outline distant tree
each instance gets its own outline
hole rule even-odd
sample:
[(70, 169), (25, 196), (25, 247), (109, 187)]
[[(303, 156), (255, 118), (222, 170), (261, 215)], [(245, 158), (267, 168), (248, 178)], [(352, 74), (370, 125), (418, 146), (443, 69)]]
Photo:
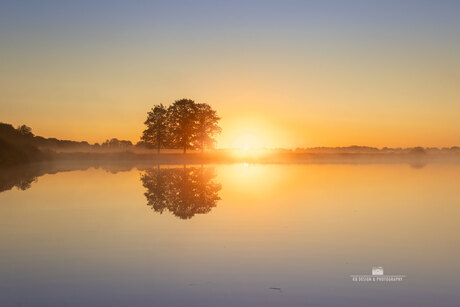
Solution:
[(124, 149), (128, 149), (133, 146), (132, 142), (128, 140), (120, 140), (119, 143), (119, 148)]
[(415, 147), (411, 149), (410, 149), (409, 153), (412, 154), (426, 154), (426, 150), (422, 147)]
[(116, 149), (121, 149), (125, 150), (133, 146), (132, 142), (131, 141), (123, 140), (118, 140), (117, 138), (113, 138), (109, 140), (107, 140), (103, 143), (102, 143), (101, 147), (105, 148)]
[(146, 142), (142, 140), (138, 142), (135, 145), (136, 148), (149, 149), (154, 149), (155, 147), (151, 145), (152, 144)]
[(182, 99), (174, 102), (168, 109), (168, 113), (167, 113), (169, 125), (170, 139), (172, 145), (177, 148), (182, 148), (185, 154), (187, 149), (193, 148), (194, 135), (195, 129), (197, 107), (194, 101), (189, 99)]
[(0, 122), (0, 137), (9, 139), (17, 137), (18, 133), (19, 133), (17, 129), (16, 129), (10, 124)]
[(167, 118), (168, 111), (164, 105), (160, 104), (161, 105), (155, 105), (148, 114), (147, 119), (144, 123), (147, 127), (143, 132), (141, 140), (155, 148), (157, 148), (158, 154), (161, 148), (166, 146), (168, 143), (168, 116)]
[(214, 135), (220, 133), (222, 129), (217, 125), (220, 118), (217, 114), (217, 112), (211, 108), (207, 103), (196, 104), (196, 118), (194, 136), (195, 146), (201, 149), (202, 153), (206, 147), (213, 147), (215, 142)]
[(32, 132), (32, 128), (29, 127), (25, 125), (20, 125), (22, 126), (18, 126), (16, 130), (22, 135), (27, 136), (33, 137), (34, 136)]
[(105, 148), (109, 148), (114, 146), (114, 144), (118, 144), (118, 139), (114, 138), (110, 139), (112, 140), (107, 139), (106, 141), (101, 144), (101, 147)]

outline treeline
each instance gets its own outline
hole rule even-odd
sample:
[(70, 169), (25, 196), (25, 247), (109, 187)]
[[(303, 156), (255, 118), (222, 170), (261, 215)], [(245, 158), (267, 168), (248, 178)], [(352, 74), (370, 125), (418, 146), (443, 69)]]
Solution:
[(402, 147), (394, 148), (387, 147), (379, 148), (366, 146), (362, 146), (352, 145), (353, 146), (341, 147), (324, 147), (302, 148), (297, 148), (292, 151), (295, 153), (306, 153), (329, 154), (370, 154), (374, 153), (397, 154), (425, 154), (448, 153), (460, 153), (460, 147), (455, 146), (439, 148), (435, 147), (419, 147), (421, 146), (414, 147), (400, 148)]
[(34, 136), (31, 131), (30, 127), (23, 125), (16, 128), (9, 124), (0, 123), (0, 165), (25, 163), (43, 158), (43, 154), (34, 143)]
[(32, 132), (32, 128), (25, 125), (21, 125), (16, 128), (10, 124), (0, 122), (0, 141), (2, 141), (17, 144), (27, 144), (32, 145), (38, 148), (47, 149), (45, 148), (51, 149), (64, 150), (68, 149), (72, 150), (79, 149), (96, 149), (100, 148), (113, 149), (127, 149), (136, 146), (140, 147), (144, 146), (143, 142), (139, 142), (135, 145), (129, 140), (120, 140), (116, 138), (108, 139), (104, 142), (100, 144), (98, 143), (90, 144), (86, 141), (81, 141), (61, 140), (54, 138), (46, 138), (39, 136), (35, 136)]
[[(102, 151), (106, 150), (115, 151), (126, 151), (135, 148), (131, 141), (119, 140), (115, 138), (106, 141), (101, 144), (96, 143), (92, 145), (85, 141), (80, 142), (67, 140), (59, 140), (55, 138), (46, 138), (34, 135), (31, 128), (25, 125), (21, 125), (15, 128), (13, 125), (0, 122), (0, 165), (11, 165), (37, 161), (48, 160), (54, 158), (56, 152), (81, 152)], [(144, 143), (138, 143), (137, 147), (143, 147)]]
[(25, 125), (15, 127), (6, 123), (0, 123), (0, 165), (16, 164), (51, 159), (56, 157), (56, 153), (73, 152), (79, 152), (134, 151), (138, 149), (155, 149), (159, 152), (163, 149), (181, 149), (185, 154), (187, 150), (199, 150), (203, 151), (208, 148), (213, 148), (215, 143), (214, 136), (222, 131), (217, 122), (221, 119), (208, 104), (195, 102), (189, 99), (180, 99), (167, 107), (162, 104), (154, 106), (149, 112), (145, 122), (146, 128), (143, 132), (140, 141), (135, 144), (127, 140), (120, 140), (116, 138), (108, 139), (102, 143), (89, 144), (86, 140), (81, 142), (66, 140), (59, 140), (55, 138), (46, 138), (34, 135), (31, 128)]
[(79, 142), (67, 140), (59, 140), (55, 138), (45, 138), (40, 136), (36, 136), (32, 133), (32, 129), (26, 125), (22, 125), (15, 128), (10, 124), (4, 123), (0, 123), (0, 140), (10, 143), (11, 145), (20, 146), (27, 144), (33, 146), (37, 148), (59, 148), (64, 149), (69, 148), (82, 147), (82, 148), (91, 146), (88, 142), (84, 141), (83, 142)]
[(162, 104), (156, 105), (149, 112), (145, 122), (146, 128), (143, 132), (141, 139), (147, 146), (156, 148), (159, 153), (162, 148), (175, 149), (182, 149), (185, 154), (187, 149), (200, 150), (203, 152), (206, 148), (213, 148), (215, 141), (214, 136), (222, 131), (218, 124), (219, 118), (215, 110), (205, 103), (196, 103), (192, 100), (188, 99), (182, 99), (176, 101), (167, 107)]

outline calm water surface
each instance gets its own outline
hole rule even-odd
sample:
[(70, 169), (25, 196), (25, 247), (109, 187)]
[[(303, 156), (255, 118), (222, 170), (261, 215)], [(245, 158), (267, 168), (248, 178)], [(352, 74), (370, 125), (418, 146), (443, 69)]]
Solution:
[[(447, 164), (399, 165), (266, 165), (156, 166), (64, 167), (39, 166), (4, 172), (0, 178), (0, 306), (460, 306), (460, 166)], [(407, 275), (401, 282), (354, 282), (349, 275), (370, 275), (372, 266), (382, 266), (386, 275)]]

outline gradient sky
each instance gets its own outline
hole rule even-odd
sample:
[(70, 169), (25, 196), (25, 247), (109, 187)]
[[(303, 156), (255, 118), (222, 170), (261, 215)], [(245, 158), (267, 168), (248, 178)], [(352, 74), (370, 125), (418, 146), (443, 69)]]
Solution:
[(211, 104), (219, 113), (223, 130), (217, 146), (230, 148), (241, 135), (251, 135), (260, 146), (278, 147), (343, 146), (354, 144), (376, 146), (460, 146), (460, 1), (439, 0), (331, 1), (90, 1), (0, 1), (0, 121), (31, 126), (36, 134), (49, 137), (100, 142), (113, 137), (138, 141), (147, 112), (152, 105), (159, 103), (167, 104), (184, 97)]

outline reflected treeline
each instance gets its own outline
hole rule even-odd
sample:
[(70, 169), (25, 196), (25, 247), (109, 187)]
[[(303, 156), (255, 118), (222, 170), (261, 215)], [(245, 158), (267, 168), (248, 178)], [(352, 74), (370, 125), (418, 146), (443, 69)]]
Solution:
[(21, 190), (26, 190), (30, 188), (34, 182), (37, 182), (39, 177), (48, 174), (55, 174), (65, 172), (83, 170), (88, 170), (89, 168), (102, 169), (113, 174), (120, 172), (129, 171), (136, 166), (132, 163), (104, 163), (102, 164), (92, 161), (85, 162), (77, 162), (73, 163), (71, 162), (55, 163), (51, 162), (33, 163), (24, 165), (0, 167), (0, 192), (2, 192), (17, 188)]
[(158, 167), (146, 170), (140, 179), (147, 190), (145, 194), (148, 201), (148, 205), (157, 212), (162, 213), (166, 210), (171, 212), (176, 216), (182, 219), (190, 219), (196, 214), (204, 214), (210, 212), (212, 208), (216, 206), (220, 198), (218, 194), (221, 188), (220, 184), (214, 181), (215, 175), (216, 177), (214, 168), (204, 167), (163, 168)]
[(33, 182), (37, 181), (38, 173), (33, 169), (21, 167), (22, 168), (4, 168), (0, 169), (0, 192), (6, 191), (16, 187), (21, 190), (25, 190), (31, 187)]
[(0, 193), (15, 188), (22, 190), (28, 190), (42, 175), (81, 170), (87, 170), (91, 168), (102, 169), (113, 174), (132, 170), (134, 167), (140, 170), (145, 170), (141, 178), (143, 186), (148, 190), (145, 194), (148, 201), (148, 205), (157, 212), (169, 211), (181, 219), (190, 219), (196, 214), (204, 214), (210, 212), (220, 199), (218, 193), (221, 189), (221, 185), (214, 180), (216, 175), (214, 167), (176, 167), (164, 166), (138, 165), (132, 162), (122, 163), (106, 163), (100, 164), (94, 161), (90, 161), (86, 163), (39, 163), (10, 167), (0, 167)]

